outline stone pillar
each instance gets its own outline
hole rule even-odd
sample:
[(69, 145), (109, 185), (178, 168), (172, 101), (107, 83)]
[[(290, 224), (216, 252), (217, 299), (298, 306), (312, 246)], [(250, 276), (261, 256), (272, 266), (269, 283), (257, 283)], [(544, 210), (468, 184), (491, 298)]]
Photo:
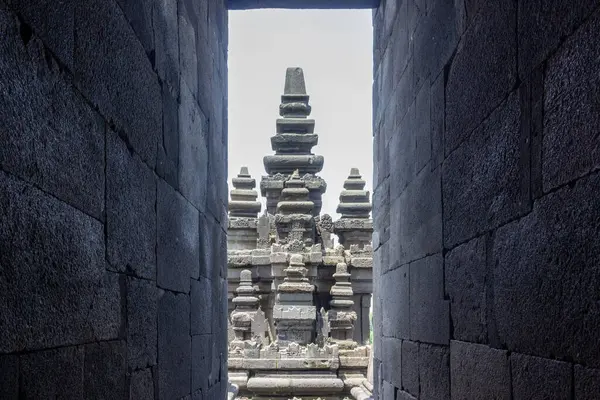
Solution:
[(231, 342), (232, 346), (243, 347), (243, 341), (251, 339), (251, 325), (254, 314), (257, 312), (259, 300), (254, 294), (255, 290), (252, 284), (251, 271), (247, 270), (242, 270), (240, 276), (240, 282), (239, 286), (236, 290), (237, 297), (232, 300), (235, 308), (231, 315), (231, 321), (236, 339)]
[(369, 199), (370, 197), (369, 192), (364, 189), (366, 183), (362, 178), (357, 168), (352, 168), (349, 177), (344, 183), (344, 189), (340, 195), (340, 203), (337, 208), (337, 212), (341, 214), (341, 219), (335, 222), (334, 227), (334, 232), (338, 235), (340, 244), (348, 248), (353, 245), (357, 245), (361, 248), (372, 243), (373, 224), (369, 216), (372, 207)]
[(353, 310), (354, 302), (352, 299), (353, 292), (347, 265), (344, 263), (338, 263), (336, 267), (336, 271), (333, 275), (335, 283), (331, 290), (332, 299), (330, 303), (331, 308), (328, 313), (328, 319), (330, 326), (330, 332), (332, 341), (340, 345), (340, 347), (354, 347), (356, 344), (353, 339), (354, 325), (357, 318), (357, 313)]
[(257, 228), (257, 216), (261, 209), (261, 204), (257, 200), (258, 195), (255, 189), (256, 185), (255, 179), (250, 176), (247, 167), (242, 167), (237, 177), (232, 179), (232, 183), (234, 187), (230, 194), (231, 198), (229, 202), (228, 243), (228, 250), (234, 250), (253, 249), (256, 245), (256, 241), (258, 237)]

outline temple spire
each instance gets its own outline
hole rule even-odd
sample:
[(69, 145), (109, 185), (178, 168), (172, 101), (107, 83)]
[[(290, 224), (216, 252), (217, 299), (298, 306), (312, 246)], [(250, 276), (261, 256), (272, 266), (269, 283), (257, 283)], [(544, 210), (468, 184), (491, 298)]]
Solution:
[(231, 198), (229, 202), (229, 215), (232, 217), (247, 217), (256, 218), (261, 208), (261, 203), (257, 201), (258, 194), (255, 189), (256, 185), (256, 180), (250, 176), (247, 167), (243, 166), (236, 178), (231, 179), (234, 187), (230, 194)]

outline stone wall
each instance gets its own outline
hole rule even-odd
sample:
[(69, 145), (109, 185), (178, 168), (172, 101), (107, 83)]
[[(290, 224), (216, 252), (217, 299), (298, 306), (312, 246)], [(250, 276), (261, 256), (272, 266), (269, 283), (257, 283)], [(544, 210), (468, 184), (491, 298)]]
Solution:
[(0, 399), (103, 399), (219, 399), (225, 396), (227, 382), (226, 351), (226, 233), (227, 169), (226, 78), (227, 16), (224, 1), (160, 0), (68, 0), (62, 1), (0, 0), (0, 277)]
[(374, 14), (374, 144), (375, 292), (375, 387), (380, 399), (492, 399), (593, 399), (600, 393), (600, 301), (600, 199), (597, 194), (600, 187), (600, 43), (597, 39), (600, 28), (600, 4), (595, 0), (558, 1), (384, 0)]

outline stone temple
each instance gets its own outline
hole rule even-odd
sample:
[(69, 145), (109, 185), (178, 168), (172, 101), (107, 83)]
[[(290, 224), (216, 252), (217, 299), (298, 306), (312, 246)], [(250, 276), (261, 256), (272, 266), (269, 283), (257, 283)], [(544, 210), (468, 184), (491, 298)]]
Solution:
[[(373, 388), (368, 378), (371, 358), (369, 313), (372, 291), (372, 226), (370, 197), (358, 169), (352, 168), (339, 197), (340, 202), (337, 211), (342, 217), (335, 222), (328, 214), (320, 215), (322, 199), (327, 187), (326, 182), (317, 175), (324, 167), (324, 157), (311, 152), (318, 143), (314, 120), (309, 118), (311, 111), (302, 68), (288, 68), (280, 108), (280, 117), (276, 122), (276, 134), (270, 140), (275, 154), (263, 157), (267, 174), (260, 181), (261, 195), (266, 198), (266, 209), (262, 212), (255, 181), (243, 166), (234, 180), (229, 204), (228, 247), (229, 348), (228, 363), (231, 399), (368, 399)], [(334, 245), (332, 234), (338, 235), (339, 244)]]

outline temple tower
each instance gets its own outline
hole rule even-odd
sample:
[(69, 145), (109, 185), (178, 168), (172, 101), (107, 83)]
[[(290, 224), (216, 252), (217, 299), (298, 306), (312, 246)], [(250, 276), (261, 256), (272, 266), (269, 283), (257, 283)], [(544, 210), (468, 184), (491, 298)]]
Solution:
[(255, 247), (258, 238), (257, 227), (257, 216), (261, 209), (261, 203), (257, 201), (258, 194), (255, 189), (256, 185), (256, 180), (250, 176), (247, 167), (242, 167), (239, 174), (232, 180), (233, 188), (230, 193), (231, 198), (229, 202), (228, 245), (228, 249), (251, 249)]
[(318, 215), (321, 209), (322, 202), (321, 198), (326, 189), (326, 184), (323, 179), (315, 175), (322, 170), (324, 162), (323, 156), (314, 154), (310, 151), (318, 142), (318, 135), (314, 133), (315, 121), (308, 118), (311, 112), (302, 68), (288, 68), (286, 72), (285, 84), (279, 111), (282, 118), (278, 118), (276, 122), (276, 135), (271, 138), (271, 145), (276, 154), (263, 157), (264, 165), (268, 176), (263, 176), (261, 183), (261, 194), (267, 198), (267, 209), (269, 213), (274, 214), (286, 181), (293, 172), (297, 170), (299, 175), (305, 183), (310, 199), (314, 204), (312, 215)]
[(339, 198), (340, 202), (337, 208), (337, 212), (341, 214), (341, 219), (335, 222), (334, 227), (334, 233), (338, 235), (340, 244), (348, 248), (353, 245), (358, 245), (359, 249), (365, 246), (371, 244), (373, 228), (372, 219), (369, 218), (372, 207), (369, 192), (364, 189), (366, 183), (362, 178), (357, 168), (351, 168), (350, 174), (344, 184), (344, 189), (341, 193)]

